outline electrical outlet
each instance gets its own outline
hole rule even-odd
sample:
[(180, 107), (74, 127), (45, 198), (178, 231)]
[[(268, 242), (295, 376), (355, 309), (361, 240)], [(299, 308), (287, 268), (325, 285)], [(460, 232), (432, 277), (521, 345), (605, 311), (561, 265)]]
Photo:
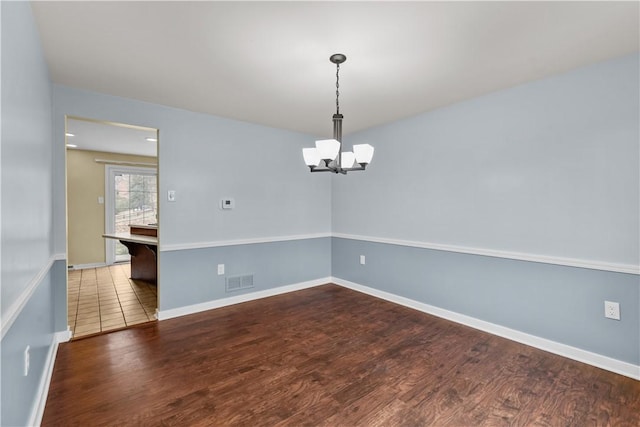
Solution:
[(605, 310), (605, 317), (608, 318), (616, 320), (620, 320), (620, 310), (619, 303), (617, 302), (606, 301), (604, 302)]
[(223, 264), (218, 264), (217, 269), (217, 274), (220, 275), (224, 275), (225, 273), (225, 265)]
[(361, 265), (365, 265), (366, 261), (365, 255), (360, 255), (360, 263)]
[(23, 371), (24, 376), (28, 376), (30, 365), (30, 346), (28, 345), (25, 350), (24, 353), (24, 373)]

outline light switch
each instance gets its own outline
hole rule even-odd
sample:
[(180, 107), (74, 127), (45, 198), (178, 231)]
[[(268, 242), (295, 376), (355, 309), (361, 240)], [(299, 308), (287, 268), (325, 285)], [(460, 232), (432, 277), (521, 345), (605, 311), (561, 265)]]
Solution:
[(98, 204), (104, 204), (104, 198), (103, 196), (99, 196), (98, 199)]
[(169, 190), (167, 194), (167, 199), (169, 202), (173, 202), (176, 201), (176, 191), (174, 190)]

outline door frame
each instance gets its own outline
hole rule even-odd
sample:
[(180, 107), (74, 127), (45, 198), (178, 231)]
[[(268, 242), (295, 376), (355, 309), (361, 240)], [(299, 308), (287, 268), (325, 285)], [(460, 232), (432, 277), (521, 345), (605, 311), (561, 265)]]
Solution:
[[(67, 135), (68, 129), (67, 125), (69, 120), (75, 120), (91, 122), (139, 130), (151, 131), (155, 133), (156, 145), (156, 174), (158, 181), (158, 210), (157, 214), (158, 226), (158, 248), (160, 247), (161, 233), (160, 178), (160, 129), (106, 120), (101, 120), (74, 115), (64, 114), (64, 134), (63, 141), (65, 145), (64, 150), (64, 192), (63, 199), (64, 207), (65, 225), (64, 229), (65, 237), (65, 256), (68, 268), (69, 252), (69, 242), (68, 184), (68, 149), (66, 145), (70, 141)], [(156, 285), (157, 289), (156, 312), (159, 310), (162, 290), (160, 274), (158, 274)], [(68, 294), (69, 290), (68, 279), (68, 274), (65, 274), (65, 316), (69, 309), (68, 304)], [(158, 273), (160, 270), (160, 256), (157, 260)], [(101, 267), (106, 264), (100, 263), (92, 267)]]

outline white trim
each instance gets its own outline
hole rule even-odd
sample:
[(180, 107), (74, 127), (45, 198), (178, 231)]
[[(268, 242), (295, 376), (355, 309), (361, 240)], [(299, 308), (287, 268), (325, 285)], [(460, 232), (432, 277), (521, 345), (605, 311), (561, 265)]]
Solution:
[(107, 266), (107, 264), (103, 262), (99, 263), (79, 264), (77, 264), (69, 265), (69, 270), (80, 270), (85, 269), (98, 268)]
[(268, 243), (286, 241), (302, 240), (331, 237), (333, 236), (330, 232), (325, 232), (319, 233), (297, 235), (293, 235), (274, 237), (265, 237), (217, 241), (175, 244), (163, 245), (158, 249), (162, 252), (195, 249), (211, 248), (216, 247), (230, 246), (252, 244)]
[(173, 318), (201, 312), (213, 309), (273, 296), (322, 285), (330, 282), (330, 277), (319, 279), (269, 289), (220, 299), (192, 305), (166, 310), (161, 310), (157, 312), (157, 319), (161, 321)]
[(40, 426), (44, 412), (53, 371), (59, 343), (68, 341), (71, 337), (71, 330), (67, 330), (54, 333), (45, 362), (43, 371), (41, 376), (36, 394), (36, 398), (32, 407), (31, 413), (29, 417), (28, 426)]
[(265, 237), (215, 241), (161, 245), (159, 249), (162, 252), (241, 245), (266, 243), (332, 237), (378, 243), (459, 253), (525, 261), (598, 270), (640, 275), (640, 265), (616, 263), (586, 260), (545, 255), (477, 248), (406, 240), (338, 233), (323, 232), (319, 233), (273, 237)]
[(553, 256), (487, 249), (414, 241), (377, 237), (355, 235), (340, 233), (332, 233), (333, 237), (355, 240), (404, 246), (468, 254), (526, 261), (566, 266), (640, 275), (640, 265), (615, 263), (568, 258)]
[(67, 326), (67, 330), (63, 331), (55, 332), (56, 340), (59, 343), (69, 342), (73, 336), (70, 326)]
[(23, 291), (7, 310), (2, 313), (1, 324), (2, 322), (0, 338), (3, 338), (9, 330), (33, 294), (44, 278), (49, 272), (53, 264), (56, 260), (60, 260), (65, 258), (59, 258), (62, 254), (55, 254), (50, 256), (46, 263), (37, 274), (27, 285)]
[(379, 298), (461, 324), (549, 352), (635, 379), (640, 381), (640, 365), (636, 365), (546, 339), (505, 327), (423, 303), (407, 298), (338, 278), (332, 277), (331, 281), (341, 286)]

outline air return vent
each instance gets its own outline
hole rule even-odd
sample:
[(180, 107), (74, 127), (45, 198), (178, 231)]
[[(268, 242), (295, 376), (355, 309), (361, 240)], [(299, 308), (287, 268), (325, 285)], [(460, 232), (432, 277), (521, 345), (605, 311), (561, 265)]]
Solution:
[(226, 278), (226, 292), (232, 292), (244, 289), (253, 288), (254, 286), (253, 279), (253, 275), (245, 275), (241, 276), (234, 276)]

